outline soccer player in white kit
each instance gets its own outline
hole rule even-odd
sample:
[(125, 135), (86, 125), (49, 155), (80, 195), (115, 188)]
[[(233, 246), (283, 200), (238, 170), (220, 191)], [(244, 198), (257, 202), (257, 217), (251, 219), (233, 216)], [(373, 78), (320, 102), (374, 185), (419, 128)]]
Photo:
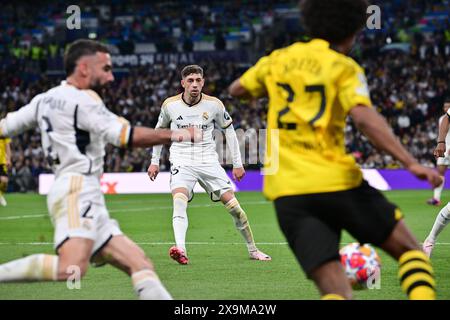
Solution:
[(60, 85), (34, 97), (30, 103), (15, 112), (8, 113), (6, 117), (0, 121), (0, 137), (14, 136), (27, 130), (39, 127), (42, 137), (42, 146), (55, 174), (56, 178), (47, 197), (47, 203), (50, 216), (54, 229), (54, 244), (57, 255), (36, 254), (0, 265), (0, 282), (19, 281), (63, 281), (75, 274), (74, 269), (81, 277), (85, 274), (90, 262), (98, 266), (108, 263), (127, 273), (131, 278), (136, 293), (140, 299), (151, 299), (166, 300), (172, 298), (160, 281), (151, 262), (140, 247), (122, 233), (116, 221), (110, 218), (100, 186), (100, 179), (103, 169), (103, 158), (105, 154), (105, 144), (110, 143), (119, 147), (146, 147), (163, 143), (169, 143), (174, 139), (181, 141), (184, 133), (195, 134), (192, 129), (182, 131), (158, 130), (142, 127), (132, 127), (128, 121), (113, 114), (105, 106), (96, 91), (114, 80), (110, 55), (106, 46), (92, 40), (78, 40), (71, 45), (65, 55), (64, 60), (67, 77)]
[[(195, 144), (188, 142), (173, 143), (170, 148), (171, 176), (170, 183), (173, 199), (173, 227), (176, 246), (170, 247), (169, 256), (181, 264), (188, 264), (189, 260), (187, 255), (185, 238), (188, 226), (187, 208), (188, 202), (192, 199), (194, 186), (198, 182), (210, 195), (213, 201), (221, 201), (234, 220), (237, 229), (243, 237), (246, 243), (250, 258), (256, 260), (271, 260), (271, 257), (262, 252), (256, 247), (250, 226), (246, 214), (235, 197), (229, 178), (219, 162), (213, 135), (215, 123), (225, 131), (226, 141), (232, 153), (233, 161), (233, 178), (239, 181), (244, 177), (245, 173), (241, 160), (238, 141), (232, 124), (232, 120), (220, 99), (201, 93), (204, 85), (203, 69), (197, 65), (190, 65), (183, 68), (181, 84), (184, 89), (183, 93), (166, 99), (163, 103), (156, 128), (166, 128), (170, 126), (171, 129), (194, 127), (202, 129), (203, 133), (203, 142)], [(149, 178), (153, 181), (159, 173), (159, 165), (162, 146), (153, 146), (152, 159), (148, 171)]]
[[(437, 166), (437, 170), (443, 180), (441, 185), (433, 189), (433, 197), (427, 200), (428, 204), (436, 206), (440, 206), (441, 202), (441, 194), (444, 187), (445, 181), (445, 173), (447, 169), (450, 164), (450, 157), (449, 153), (450, 149), (450, 133), (448, 132), (445, 138), (445, 143), (447, 148), (445, 153), (443, 157), (438, 157), (436, 162)], [(439, 118), (439, 125), (441, 125), (443, 119), (447, 117), (446, 114), (450, 107), (450, 101), (444, 103), (443, 109), (445, 114)]]
[[(449, 155), (448, 154), (450, 146), (449, 136), (450, 120), (450, 101), (446, 101), (444, 104), (444, 110), (446, 110), (446, 114), (440, 118), (439, 129), (439, 133), (436, 147), (434, 151), (434, 156), (438, 159), (448, 159)], [(441, 209), (436, 218), (433, 226), (428, 236), (424, 241), (423, 246), (423, 251), (430, 257), (436, 241), (437, 237), (450, 221), (450, 202)], [(442, 188), (444, 184), (442, 181)], [(440, 170), (440, 172), (443, 177), (443, 172), (442, 174)]]

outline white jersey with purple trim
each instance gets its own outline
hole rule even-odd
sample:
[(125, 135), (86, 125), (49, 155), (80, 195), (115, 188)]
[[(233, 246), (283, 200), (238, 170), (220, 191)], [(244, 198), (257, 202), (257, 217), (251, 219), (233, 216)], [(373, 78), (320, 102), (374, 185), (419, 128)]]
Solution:
[(39, 127), (42, 135), (42, 146), (45, 154), (57, 177), (65, 173), (86, 174), (95, 175), (99, 178), (103, 172), (105, 145), (109, 143), (121, 147), (127, 146), (131, 128), (128, 121), (115, 115), (107, 109), (99, 96), (93, 90), (81, 90), (63, 81), (60, 85), (34, 97), (31, 102), (17, 111), (10, 113), (0, 121), (0, 135), (9, 137), (17, 135), (27, 130)]
[[(181, 94), (166, 99), (163, 103), (156, 128), (163, 128), (178, 129), (192, 127), (196, 127), (202, 129), (203, 133), (203, 138), (200, 143), (184, 142), (173, 142), (170, 148), (170, 161), (174, 166), (181, 165), (195, 166), (203, 164), (218, 163), (218, 155), (216, 151), (216, 144), (213, 138), (215, 123), (224, 130), (232, 125), (232, 120), (221, 101), (214, 97), (202, 93), (199, 101), (195, 104), (191, 105), (184, 101)], [(162, 146), (153, 146), (152, 164), (159, 164), (161, 150)]]

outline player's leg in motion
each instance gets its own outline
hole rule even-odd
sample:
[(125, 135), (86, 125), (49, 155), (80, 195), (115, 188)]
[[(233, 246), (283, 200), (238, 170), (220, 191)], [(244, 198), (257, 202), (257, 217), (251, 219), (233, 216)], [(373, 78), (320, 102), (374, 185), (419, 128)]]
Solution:
[(446, 203), (448, 204), (442, 208), (438, 214), (435, 221), (433, 226), (429, 234), (425, 240), (423, 244), (423, 250), (428, 257), (430, 257), (437, 237), (450, 221), (450, 203)]
[(62, 281), (66, 280), (70, 277), (74, 279), (79, 276), (80, 278), (84, 276), (88, 268), (89, 260), (93, 244), (92, 240), (81, 238), (71, 238), (65, 242), (58, 250), (58, 256), (46, 254), (35, 254), (0, 265), (0, 282), (15, 282), (38, 281)]
[[(437, 168), (438, 171), (442, 179), (442, 183), (437, 187), (433, 189), (433, 198), (427, 200), (427, 203), (431, 205), (439, 206), (441, 203), (441, 194), (445, 184), (445, 173), (447, 168), (447, 164), (442, 164), (438, 164)], [(437, 162), (442, 161), (442, 163), (444, 163), (444, 161), (447, 161), (447, 158), (439, 158)]]
[(236, 228), (240, 233), (246, 242), (246, 243), (250, 258), (256, 260), (263, 260), (267, 261), (271, 260), (271, 257), (261, 251), (257, 249), (253, 236), (251, 228), (248, 221), (247, 216), (243, 209), (241, 207), (232, 190), (230, 190), (221, 195), (221, 200), (227, 210), (231, 215), (235, 223)]
[[(0, 205), (2, 206), (6, 206), (7, 204), (6, 199), (5, 199), (3, 194), (6, 192), (8, 184), (8, 177), (6, 176), (2, 176), (0, 172)], [(1, 168), (1, 164), (0, 166), (0, 170), (4, 170)]]
[(420, 249), (417, 241), (407, 228), (401, 219), (397, 224), (387, 240), (380, 246), (399, 262), (399, 271), (398, 275), (400, 280), (402, 290), (408, 295), (409, 299), (416, 300), (431, 300), (436, 298), (435, 282), (433, 269), (428, 257)]
[(159, 279), (150, 260), (146, 256), (142, 249), (125, 235), (116, 235), (107, 244), (93, 259), (94, 262), (99, 263), (106, 262), (114, 266), (128, 274), (131, 278), (135, 292), (141, 300), (172, 300), (171, 296)]
[(187, 207), (188, 201), (188, 190), (185, 188), (176, 188), (172, 190), (173, 200), (173, 227), (175, 242), (175, 246), (171, 247), (169, 253), (172, 259), (176, 260), (179, 264), (188, 264), (189, 261), (186, 252), (186, 235), (188, 227)]

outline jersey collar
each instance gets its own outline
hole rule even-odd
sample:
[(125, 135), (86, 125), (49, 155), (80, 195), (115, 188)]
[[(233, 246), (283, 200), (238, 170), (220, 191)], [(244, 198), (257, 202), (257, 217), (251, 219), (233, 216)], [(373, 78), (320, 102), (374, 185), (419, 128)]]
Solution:
[(190, 104), (186, 101), (184, 99), (183, 93), (181, 93), (181, 97), (183, 102), (187, 105), (189, 106), (187, 107), (192, 107), (200, 103), (203, 97), (203, 95), (204, 94), (200, 93), (200, 98), (196, 103), (192, 104)]

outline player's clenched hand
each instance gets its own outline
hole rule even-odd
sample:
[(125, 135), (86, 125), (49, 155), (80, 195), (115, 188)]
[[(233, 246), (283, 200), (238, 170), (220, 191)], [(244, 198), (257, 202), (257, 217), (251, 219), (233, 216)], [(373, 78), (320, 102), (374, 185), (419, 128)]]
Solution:
[(417, 177), (422, 180), (427, 180), (433, 187), (434, 188), (438, 187), (442, 182), (442, 178), (440, 177), (439, 173), (429, 168), (423, 166), (417, 163), (414, 163), (408, 167), (408, 170)]
[(174, 130), (172, 134), (172, 141), (177, 142), (198, 142), (202, 141), (203, 137), (203, 132), (202, 130), (195, 127), (190, 127), (186, 129), (184, 129)]
[(438, 143), (434, 151), (434, 155), (436, 158), (441, 157), (445, 157), (446, 145), (445, 143)]
[(232, 172), (234, 181), (241, 181), (244, 176), (245, 176), (245, 172), (244, 168), (233, 168)]
[(156, 178), (159, 172), (159, 165), (151, 164), (148, 169), (148, 175), (151, 181), (154, 181)]

